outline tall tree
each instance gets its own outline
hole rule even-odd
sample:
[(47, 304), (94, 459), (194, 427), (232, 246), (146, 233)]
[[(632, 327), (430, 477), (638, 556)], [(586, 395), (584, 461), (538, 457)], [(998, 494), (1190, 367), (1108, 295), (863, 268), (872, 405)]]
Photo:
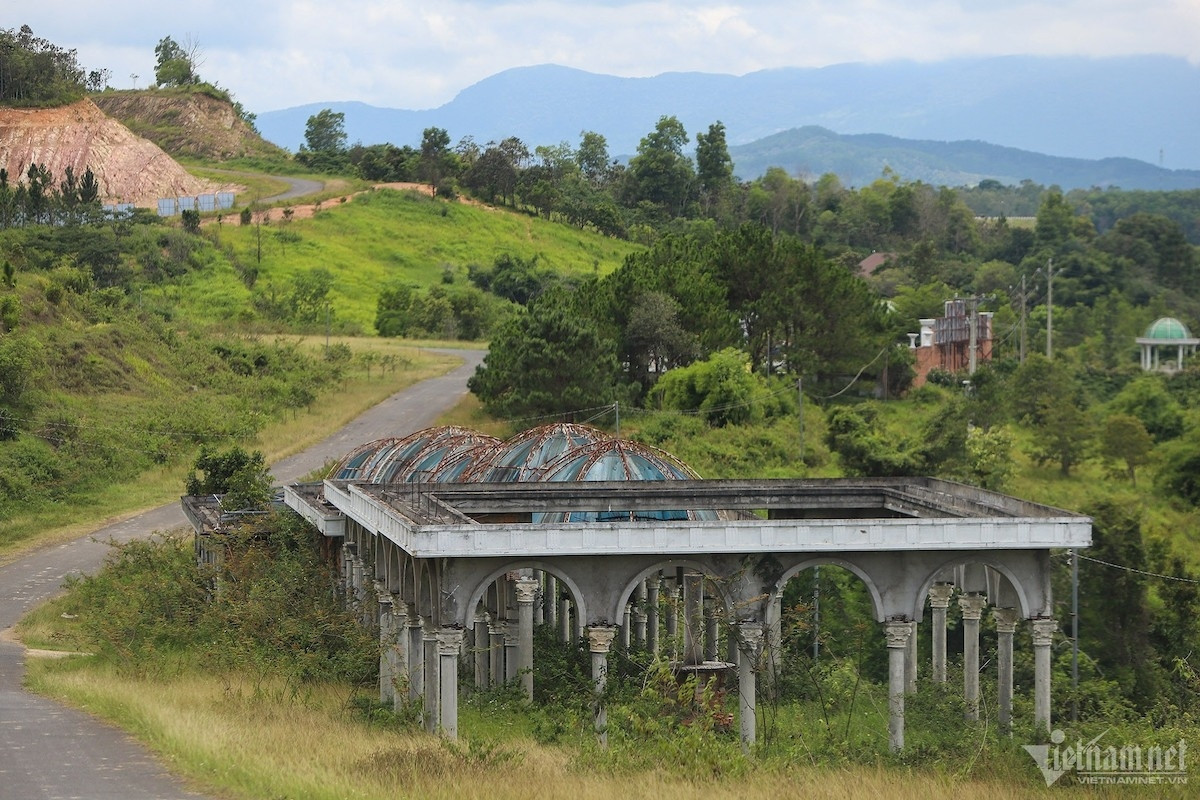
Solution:
[(697, 175), (701, 201), (706, 215), (710, 214), (714, 208), (719, 208), (722, 199), (733, 185), (733, 162), (728, 150), (726, 139), (726, 129), (722, 122), (718, 121), (709, 126), (707, 133), (698, 133), (696, 153)]
[(689, 138), (681, 122), (675, 116), (662, 116), (654, 130), (641, 139), (635, 156), (629, 161), (628, 182), (628, 195), (633, 204), (645, 203), (657, 209), (662, 216), (675, 217), (683, 215), (691, 195), (695, 174), (692, 162), (682, 151)]
[(193, 85), (201, 82), (198, 71), (203, 59), (199, 44), (189, 36), (180, 44), (168, 35), (160, 40), (155, 49), (156, 60), (155, 77), (157, 85), (169, 87)]
[(452, 154), (450, 148), (450, 136), (446, 130), (438, 127), (429, 127), (423, 131), (420, 149), (420, 173), (423, 178), (430, 186), (432, 190), (436, 192), (443, 178), (450, 170)]
[(305, 129), (305, 147), (314, 153), (333, 154), (344, 151), (346, 147), (347, 137), (344, 126), (346, 115), (342, 112), (335, 112), (327, 108), (308, 118)]

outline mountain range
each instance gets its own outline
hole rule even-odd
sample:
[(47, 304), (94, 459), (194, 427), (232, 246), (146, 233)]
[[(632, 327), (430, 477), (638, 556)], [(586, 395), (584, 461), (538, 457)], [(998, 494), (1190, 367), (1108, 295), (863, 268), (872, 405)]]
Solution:
[(294, 150), (302, 142), (306, 120), (325, 107), (345, 114), (345, 129), (351, 142), (417, 144), (425, 127), (444, 127), (455, 141), (469, 135), (481, 143), (516, 135), (529, 146), (578, 141), (581, 130), (603, 133), (614, 156), (629, 156), (662, 115), (676, 115), (693, 137), (718, 119), (725, 124), (738, 177), (753, 178), (772, 165), (806, 173), (834, 172), (855, 186), (879, 176), (879, 164), (887, 163), (905, 179), (957, 185), (987, 177), (1013, 183), (1025, 179), (1064, 186), (1119, 185), (1125, 188), (1184, 188), (1200, 186), (1200, 68), (1173, 56), (1137, 56), (1102, 58), (1011, 56), (952, 60), (934, 63), (895, 62), (765, 70), (741, 76), (701, 73), (668, 73), (648, 78), (624, 78), (547, 65), (511, 69), (482, 80), (436, 109), (406, 110), (335, 101), (260, 113), (257, 125), (267, 139)]

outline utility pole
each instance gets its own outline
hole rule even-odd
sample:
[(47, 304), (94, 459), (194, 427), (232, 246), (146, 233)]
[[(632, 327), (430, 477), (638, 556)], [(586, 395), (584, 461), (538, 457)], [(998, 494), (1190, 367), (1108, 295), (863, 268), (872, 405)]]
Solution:
[(1054, 273), (1052, 257), (1048, 259), (1047, 272), (1047, 328), (1046, 355), (1048, 360), (1052, 360), (1053, 356), (1053, 279)]
[(804, 407), (803, 398), (802, 377), (798, 377), (797, 380), (799, 419), (800, 448), (800, 460), (803, 464), (805, 452), (804, 429)]
[(1026, 276), (1022, 273), (1021, 282), (1021, 291), (1020, 295), (1021, 301), (1019, 362), (1023, 364), (1026, 358), (1027, 336), (1027, 305), (1028, 297), (1026, 285)]

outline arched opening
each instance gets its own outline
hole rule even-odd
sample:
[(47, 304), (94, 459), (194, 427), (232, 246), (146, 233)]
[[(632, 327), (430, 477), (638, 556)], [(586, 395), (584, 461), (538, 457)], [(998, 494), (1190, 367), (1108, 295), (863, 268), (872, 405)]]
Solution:
[(815, 729), (824, 729), (827, 735), (846, 739), (846, 745), (865, 744), (887, 725), (888, 711), (889, 651), (880, 623), (883, 619), (883, 604), (879, 589), (871, 575), (854, 563), (836, 558), (816, 558), (803, 561), (782, 574), (767, 608), (767, 626), (763, 672), (764, 684), (763, 735), (781, 740), (801, 737)]

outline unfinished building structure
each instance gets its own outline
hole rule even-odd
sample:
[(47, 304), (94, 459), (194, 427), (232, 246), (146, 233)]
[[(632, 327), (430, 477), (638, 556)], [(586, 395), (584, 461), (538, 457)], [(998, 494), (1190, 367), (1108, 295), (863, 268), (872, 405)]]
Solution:
[[(1027, 620), (1035, 657), (1034, 716), (1039, 728), (1050, 725), (1050, 645), (1055, 628), (1050, 593), (1050, 551), (1090, 546), (1090, 519), (996, 493), (931, 478), (703, 481), (666, 453), (577, 425), (534, 429), (504, 443), (460, 428), (438, 428), (363, 446), (347, 456), (325, 482), (285, 486), (285, 502), (336, 543), (346, 592), (381, 636), (380, 698), (400, 704), (421, 696), (428, 729), (456, 737), (460, 659), (469, 658), (476, 686), (516, 681), (533, 697), (533, 626), (551, 624), (563, 639), (587, 638), (598, 693), (604, 686), (610, 649), (637, 643), (656, 652), (670, 642), (678, 670), (737, 671), (741, 737), (748, 747), (755, 741), (756, 678), (778, 664), (782, 593), (789, 579), (814, 566), (833, 564), (849, 570), (864, 582), (889, 652), (889, 742), (894, 749), (904, 746), (904, 697), (916, 689), (918, 623), (931, 607), (932, 679), (946, 681), (946, 611), (956, 599), (964, 619), (964, 693), (968, 716), (979, 713), (979, 622), (990, 607), (998, 637), (998, 702), (1001, 725), (1011, 725), (1014, 635), (1021, 620)], [(598, 702), (595, 730), (604, 739), (606, 714)]]

